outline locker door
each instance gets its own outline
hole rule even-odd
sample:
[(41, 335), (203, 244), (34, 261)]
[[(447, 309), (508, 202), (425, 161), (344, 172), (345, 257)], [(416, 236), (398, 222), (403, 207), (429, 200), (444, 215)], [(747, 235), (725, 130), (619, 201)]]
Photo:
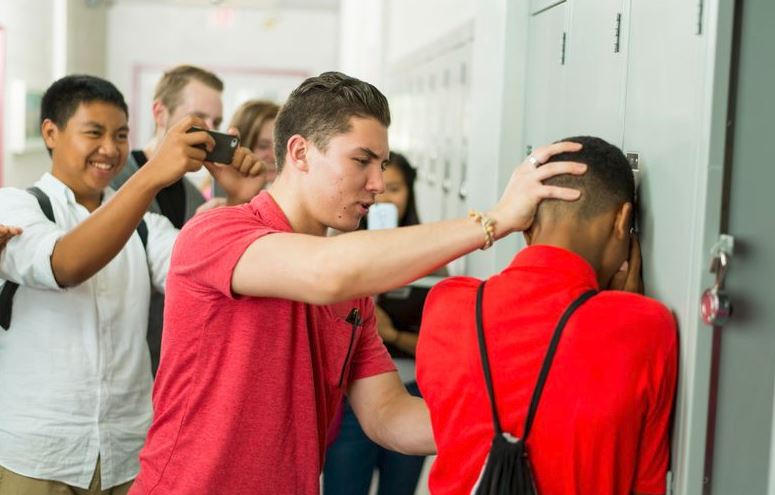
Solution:
[(566, 128), (565, 122), (564, 100), (561, 96), (565, 87), (566, 67), (563, 52), (567, 40), (566, 23), (567, 3), (562, 3), (533, 15), (529, 18), (528, 39), (528, 62), (526, 70), (526, 90), (525, 121), (526, 143), (530, 146), (535, 147), (558, 139)]
[(674, 494), (697, 495), (704, 492), (706, 433), (708, 411), (712, 333), (699, 320), (699, 296), (709, 279), (708, 271), (709, 251), (718, 237), (722, 173), (719, 160), (723, 160), (724, 133), (726, 118), (726, 95), (716, 95), (728, 77), (729, 67), (715, 58), (730, 48), (716, 44), (723, 42), (722, 15), (724, 2), (715, 2), (713, 21), (699, 19), (705, 30), (698, 32), (698, 10), (696, 3), (665, 0), (631, 3), (624, 142), (624, 151), (639, 152), (640, 175), (641, 246), (644, 260), (643, 273), (647, 294), (659, 299), (674, 311), (680, 331), (680, 363), (673, 436), (672, 462)]
[(445, 94), (446, 90), (443, 86), (443, 73), (442, 60), (437, 57), (429, 62), (428, 89), (428, 111), (427, 140), (422, 144), (426, 152), (425, 178), (424, 176), (425, 188), (421, 201), (425, 209), (420, 212), (422, 221), (427, 222), (442, 220), (442, 191), (441, 187), (443, 167), (443, 124), (446, 118)]
[(417, 69), (417, 76), (415, 80), (416, 95), (413, 106), (415, 110), (412, 129), (413, 166), (417, 167), (418, 176), (415, 188), (418, 211), (421, 218), (427, 218), (430, 207), (430, 199), (429, 160), (430, 125), (431, 97), (429, 87), (429, 75), (425, 67), (421, 66)]
[(567, 136), (588, 135), (600, 137), (618, 146), (622, 146), (623, 134), (627, 51), (626, 36), (628, 0), (573, 0), (569, 2), (569, 27), (566, 40), (565, 61), (566, 78), (562, 97), (564, 102), (564, 121), (561, 135), (551, 136), (550, 140), (557, 140)]
[[(471, 127), (470, 121), (471, 106), (470, 85), (471, 43), (466, 43), (455, 51), (452, 68), (454, 96), (456, 100), (454, 117), (450, 119), (453, 123), (454, 132), (452, 141), (453, 157), (451, 172), (449, 180), (450, 187), (446, 199), (446, 212), (447, 218), (458, 218), (466, 215), (469, 207), (467, 196), (467, 182), (469, 157), (468, 156)], [(466, 271), (466, 263), (467, 257), (461, 257), (448, 264), (447, 269), (450, 275), (464, 275)]]
[(443, 58), (443, 84), (445, 96), (444, 103), (446, 114), (443, 124), (443, 144), (441, 149), (442, 173), (441, 183), (442, 199), (442, 218), (447, 219), (457, 217), (457, 191), (455, 185), (459, 178), (459, 152), (461, 136), (461, 87), (459, 75), (459, 60), (462, 53), (457, 49), (446, 53)]

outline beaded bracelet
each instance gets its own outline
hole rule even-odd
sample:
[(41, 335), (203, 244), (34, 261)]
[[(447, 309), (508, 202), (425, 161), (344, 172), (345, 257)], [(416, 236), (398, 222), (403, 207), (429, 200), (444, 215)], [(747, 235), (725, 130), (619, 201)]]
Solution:
[(471, 209), (468, 216), (473, 220), (482, 226), (484, 233), (484, 245), (479, 249), (485, 250), (492, 246), (494, 242), (495, 228), (495, 220), (492, 218), (480, 212)]

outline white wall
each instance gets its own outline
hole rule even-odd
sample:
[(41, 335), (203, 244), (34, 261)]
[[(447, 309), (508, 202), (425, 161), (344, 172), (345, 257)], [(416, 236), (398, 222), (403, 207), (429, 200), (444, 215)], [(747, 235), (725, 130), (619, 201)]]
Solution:
[(385, 17), (386, 13), (389, 9), (386, 4), (387, 0), (342, 0), (340, 11), (339, 54), (339, 70), (347, 74), (369, 82), (381, 88), (384, 82), (385, 58), (385, 30), (386, 26)]
[(3, 0), (0, 4), (0, 24), (5, 30), (5, 89), (3, 97), (3, 130), (2, 141), (3, 167), (0, 185), (25, 187), (30, 185), (44, 172), (48, 170), (50, 162), (41, 141), (30, 141), (23, 152), (13, 152), (11, 138), (18, 134), (22, 125), (17, 110), (20, 102), (10, 89), (22, 83), (30, 91), (43, 91), (57, 78), (66, 73), (87, 72), (96, 75), (104, 75), (105, 6), (87, 7), (84, 2), (69, 0)]
[(107, 75), (124, 93), (129, 103), (133, 145), (138, 145), (150, 137), (151, 125), (149, 92), (164, 69), (183, 63), (197, 65), (213, 70), (224, 79), (226, 86), (224, 94), (224, 116), (227, 123), (235, 107), (249, 97), (264, 97), (282, 101), (290, 90), (305, 77), (338, 67), (338, 12), (321, 10), (292, 10), (234, 9), (206, 6), (188, 7), (165, 4), (139, 3), (118, 3), (108, 10)]
[(389, 64), (397, 62), (410, 55), (415, 51), (434, 42), (440, 37), (468, 22), (475, 17), (478, 2), (471, 0), (388, 0), (389, 8), (385, 11), (387, 24), (386, 33), (385, 62)]

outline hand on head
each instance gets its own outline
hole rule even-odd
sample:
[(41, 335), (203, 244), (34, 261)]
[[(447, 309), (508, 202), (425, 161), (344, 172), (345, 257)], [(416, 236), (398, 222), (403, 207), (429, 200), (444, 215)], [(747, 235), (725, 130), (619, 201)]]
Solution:
[(557, 199), (572, 201), (579, 199), (580, 192), (574, 189), (545, 185), (542, 181), (557, 175), (567, 174), (580, 175), (586, 172), (587, 167), (584, 163), (566, 162), (554, 162), (539, 166), (556, 154), (581, 150), (579, 143), (561, 142), (538, 148), (515, 169), (499, 201), (489, 213), (496, 223), (496, 237), (500, 238), (512, 232), (526, 230), (532, 224), (539, 202), (545, 199)]

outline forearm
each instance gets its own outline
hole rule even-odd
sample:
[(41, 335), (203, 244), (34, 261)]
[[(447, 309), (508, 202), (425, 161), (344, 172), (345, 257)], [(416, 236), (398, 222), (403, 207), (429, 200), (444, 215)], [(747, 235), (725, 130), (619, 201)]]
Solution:
[(51, 259), (52, 270), (57, 281), (63, 287), (77, 285), (91, 277), (111, 261), (120, 251), (133, 233), (159, 189), (142, 169), (130, 178), (111, 199), (94, 211), (87, 219), (61, 238), (56, 244)]
[(460, 219), (386, 230), (355, 232), (328, 238), (301, 234), (278, 234), (261, 237), (250, 245), (238, 263), (232, 277), (232, 288), (237, 294), (259, 297), (276, 297), (301, 301), (313, 304), (328, 304), (383, 292), (405, 284), (430, 272), (451, 260), (482, 246), (484, 242), (484, 232), (480, 224), (467, 219)]
[(436, 448), (433, 436), (428, 408), (422, 399), (405, 393), (386, 404), (380, 412), (378, 421), (373, 423), (377, 426), (369, 433), (371, 439), (385, 448), (409, 455), (431, 455), (436, 453)]
[(435, 447), (428, 408), (422, 399), (409, 395), (396, 373), (391, 372), (357, 380), (351, 384), (348, 398), (361, 426), (369, 438), (386, 448), (407, 454), (426, 455), (435, 453)]
[(360, 231), (331, 238), (322, 254), (319, 266), (327, 271), (322, 277), (338, 282), (336, 300), (342, 300), (384, 292), (407, 283), (431, 272), (452, 260), (483, 246), (484, 242), (484, 233), (481, 225), (468, 219), (458, 219), (389, 230)]

